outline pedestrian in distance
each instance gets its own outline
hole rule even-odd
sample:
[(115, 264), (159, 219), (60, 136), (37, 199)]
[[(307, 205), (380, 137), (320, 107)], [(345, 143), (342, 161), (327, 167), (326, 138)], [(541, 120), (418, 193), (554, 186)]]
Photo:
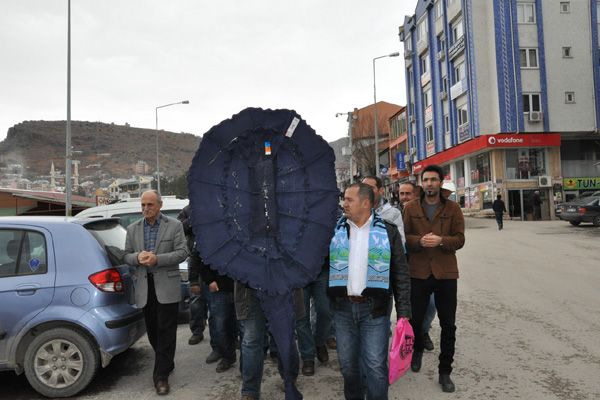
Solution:
[(501, 194), (497, 194), (497, 198), (493, 203), (492, 209), (493, 209), (498, 226), (498, 229), (501, 230), (503, 229), (503, 213), (506, 212), (506, 207), (504, 202), (501, 198)]
[(181, 299), (179, 264), (187, 258), (188, 252), (182, 223), (176, 219), (165, 216), (160, 211), (162, 204), (160, 193), (153, 189), (142, 193), (141, 202), (143, 218), (129, 225), (127, 229), (124, 260), (129, 265), (135, 267), (135, 299), (137, 307), (143, 309), (148, 338), (155, 354), (153, 377), (156, 394), (165, 395), (169, 393), (168, 375), (173, 371), (176, 344), (178, 304)]
[(535, 190), (533, 196), (532, 200), (533, 206), (533, 216), (535, 221), (538, 221), (542, 219), (541, 214), (541, 206), (543, 202), (541, 199), (539, 190)]
[(464, 234), (464, 218), (460, 207), (454, 202), (442, 195), (443, 169), (435, 164), (424, 168), (421, 177), (423, 190), (419, 199), (405, 204), (404, 223), (408, 247), (411, 282), (412, 325), (415, 338), (413, 357), (411, 363), (412, 372), (419, 372), (421, 368), (424, 345), (422, 330), (424, 317), (433, 292), (441, 329), (440, 352), (438, 368), (439, 380), (443, 392), (455, 392), (455, 384), (450, 378), (455, 351), (456, 331), (457, 281), (459, 274), (455, 252), (463, 247), (465, 239)]

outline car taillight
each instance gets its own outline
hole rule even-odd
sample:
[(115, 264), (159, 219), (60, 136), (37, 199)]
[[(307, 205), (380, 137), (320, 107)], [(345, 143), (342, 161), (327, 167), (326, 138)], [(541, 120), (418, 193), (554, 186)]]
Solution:
[(117, 269), (111, 268), (93, 274), (89, 276), (89, 279), (92, 284), (100, 290), (106, 292), (123, 292), (123, 281), (121, 275)]
[(578, 210), (578, 212), (580, 215), (584, 215), (586, 211), (586, 210), (584, 207), (580, 207)]

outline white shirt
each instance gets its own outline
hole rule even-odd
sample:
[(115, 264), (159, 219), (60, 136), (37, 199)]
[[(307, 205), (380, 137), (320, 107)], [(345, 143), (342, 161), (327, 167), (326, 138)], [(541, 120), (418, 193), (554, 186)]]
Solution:
[(349, 268), (347, 288), (347, 292), (349, 296), (360, 296), (365, 288), (367, 283), (368, 261), (369, 237), (370, 229), (373, 217), (371, 216), (363, 226), (359, 227), (349, 219), (348, 222), (350, 229), (349, 248)]

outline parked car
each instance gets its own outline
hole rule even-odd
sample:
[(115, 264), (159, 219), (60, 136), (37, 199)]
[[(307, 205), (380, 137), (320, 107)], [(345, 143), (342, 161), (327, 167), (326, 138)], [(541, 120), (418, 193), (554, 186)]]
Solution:
[(142, 311), (134, 305), (133, 281), (127, 266), (111, 261), (111, 249), (124, 249), (126, 232), (116, 219), (89, 220), (60, 217), (0, 217), (0, 370), (13, 370), (18, 374), (24, 373), (33, 388), (46, 397), (66, 397), (75, 395), (87, 387), (94, 377), (99, 367), (106, 367), (114, 356), (126, 350), (146, 333)]
[(591, 222), (595, 226), (600, 227), (600, 196), (587, 196), (561, 205), (561, 211), (559, 218), (568, 222), (575, 226), (577, 226), (583, 222)]
[[(89, 208), (77, 214), (75, 218), (101, 218), (114, 217), (119, 218), (121, 225), (125, 228), (132, 223), (142, 218), (140, 198), (132, 198), (115, 203)], [(185, 261), (179, 264), (182, 300), (179, 304), (179, 317), (184, 320), (189, 317), (189, 303), (190, 299), (188, 269), (188, 263)], [(186, 199), (178, 199), (173, 197), (163, 196), (162, 198), (163, 204), (160, 212), (169, 217), (177, 218), (179, 212), (190, 202)]]

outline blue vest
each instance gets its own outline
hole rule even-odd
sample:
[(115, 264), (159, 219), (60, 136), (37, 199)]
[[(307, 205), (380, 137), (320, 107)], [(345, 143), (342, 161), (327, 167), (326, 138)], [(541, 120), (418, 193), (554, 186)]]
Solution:
[[(391, 253), (389, 240), (384, 221), (374, 212), (369, 234), (368, 264), (366, 288), (390, 290), (390, 269)], [(336, 226), (336, 230), (330, 245), (330, 257), (329, 288), (340, 287), (346, 288), (348, 283), (349, 265), (349, 227), (346, 218), (342, 217)]]

